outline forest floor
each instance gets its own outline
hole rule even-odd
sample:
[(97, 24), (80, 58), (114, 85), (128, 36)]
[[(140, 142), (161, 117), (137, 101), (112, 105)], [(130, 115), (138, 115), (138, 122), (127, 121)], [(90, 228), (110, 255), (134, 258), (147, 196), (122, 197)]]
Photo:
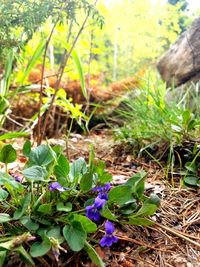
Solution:
[[(121, 184), (129, 178), (135, 173), (141, 170), (145, 170), (148, 174), (146, 186), (146, 193), (148, 194), (153, 192), (159, 195), (161, 199), (161, 204), (157, 212), (152, 218), (156, 223), (150, 227), (128, 226), (122, 226), (116, 225), (116, 232), (119, 242), (110, 248), (102, 248), (97, 245), (96, 250), (99, 254), (107, 266), (113, 267), (117, 266), (128, 267), (196, 267), (200, 266), (200, 196), (198, 191), (180, 187), (179, 177), (174, 177), (175, 181), (173, 188), (171, 185), (171, 181), (166, 179), (163, 172), (156, 163), (147, 161), (142, 158), (134, 158), (129, 148), (127, 148), (117, 143), (109, 131), (101, 131), (101, 133), (94, 132), (87, 136), (76, 134), (72, 134), (68, 143), (68, 155), (70, 160), (81, 157), (88, 158), (90, 144), (93, 144), (97, 158), (102, 160), (106, 163), (107, 169), (113, 176), (113, 185)], [(76, 267), (80, 266), (93, 267), (95, 265), (85, 260), (84, 254), (80, 253), (73, 256), (63, 259), (59, 266), (71, 266)], [(65, 145), (63, 139), (49, 139), (50, 143)], [(39, 266), (51, 267), (58, 266), (57, 263), (48, 264), (46, 261), (44, 263), (40, 262)], [(19, 167), (20, 166), (13, 166), (13, 171)]]

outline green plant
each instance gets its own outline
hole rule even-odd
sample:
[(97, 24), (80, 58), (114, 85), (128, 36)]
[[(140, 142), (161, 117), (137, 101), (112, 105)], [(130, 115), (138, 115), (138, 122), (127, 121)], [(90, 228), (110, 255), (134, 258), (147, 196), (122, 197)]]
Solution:
[(114, 130), (116, 137), (124, 142), (132, 144), (136, 152), (140, 155), (145, 152), (152, 158), (158, 161), (164, 158), (168, 158), (167, 170), (166, 173), (169, 171), (173, 172), (175, 155), (177, 154), (175, 150), (177, 145), (181, 146), (185, 140), (189, 140), (198, 136), (200, 124), (199, 114), (196, 109), (192, 110), (191, 106), (187, 105), (186, 97), (183, 96), (180, 101), (168, 102), (165, 99), (166, 90), (165, 85), (158, 80), (154, 84), (149, 80), (144, 82), (143, 88), (137, 89), (137, 93), (130, 96), (123, 100), (117, 113), (119, 118), (123, 123), (123, 127), (115, 127)]
[[(101, 259), (94, 249), (95, 245), (98, 241), (92, 238), (93, 234), (101, 227), (104, 220), (106, 234), (102, 238), (100, 242), (100, 246), (110, 246), (118, 240), (114, 232), (114, 223), (119, 225), (128, 224), (145, 226), (153, 223), (147, 217), (154, 214), (158, 206), (160, 201), (158, 197), (154, 195), (148, 197), (144, 195), (144, 184), (146, 177), (146, 172), (141, 172), (136, 174), (125, 183), (115, 187), (111, 187), (112, 176), (105, 170), (105, 165), (102, 161), (94, 162), (94, 152), (91, 150), (89, 163), (88, 165), (82, 157), (70, 163), (63, 154), (62, 148), (57, 145), (51, 148), (48, 144), (32, 148), (30, 141), (26, 141), (23, 148), (23, 153), (28, 159), (22, 172), (23, 177), (13, 176), (0, 172), (0, 199), (1, 205), (0, 222), (2, 225), (3, 233), (0, 239), (0, 267), (6, 262), (10, 253), (18, 253), (23, 261), (31, 266), (35, 266), (35, 258), (42, 257), (48, 253), (52, 253), (53, 256), (58, 262), (60, 253), (67, 253), (67, 251), (79, 251), (84, 250), (95, 264), (100, 267), (105, 266)], [(8, 147), (4, 147), (1, 151), (1, 161), (8, 163), (5, 153)], [(10, 150), (14, 151), (13, 147), (9, 145)]]
[(184, 166), (185, 167), (185, 171), (183, 174), (183, 183), (187, 186), (193, 187), (196, 188), (200, 187), (200, 181), (199, 168), (200, 164), (199, 163), (200, 151), (198, 145), (194, 145), (193, 149), (192, 150), (188, 149), (186, 151), (188, 160), (189, 159), (191, 159), (191, 161), (187, 161)]

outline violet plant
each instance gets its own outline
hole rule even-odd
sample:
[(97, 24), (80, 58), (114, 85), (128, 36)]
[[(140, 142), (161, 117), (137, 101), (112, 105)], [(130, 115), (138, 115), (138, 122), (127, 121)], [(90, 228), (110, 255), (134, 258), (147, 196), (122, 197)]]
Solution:
[[(119, 242), (117, 235), (117, 228), (124, 224), (140, 225), (143, 226), (153, 224), (147, 217), (154, 214), (159, 204), (159, 199), (154, 196), (148, 197), (144, 195), (144, 184), (146, 177), (146, 173), (140, 172), (135, 175), (122, 185), (112, 186), (112, 177), (106, 170), (105, 164), (100, 159), (97, 163), (94, 159), (94, 152), (91, 151), (88, 165), (82, 157), (70, 163), (64, 155), (61, 147), (57, 146), (41, 145), (31, 149), (31, 144), (28, 140), (24, 145), (23, 152), (27, 159), (21, 176), (9, 175), (6, 167), (6, 172), (0, 172), (0, 222), (2, 229), (2, 234), (0, 238), (0, 267), (8, 263), (10, 253), (18, 253), (24, 262), (30, 266), (36, 266), (36, 259), (45, 255), (51, 253), (55, 260), (59, 261), (61, 253), (69, 253), (84, 250), (95, 264), (100, 267), (106, 266), (95, 250), (95, 246), (98, 244), (102, 247), (114, 247), (117, 242)], [(1, 160), (8, 168), (8, 163), (15, 161), (16, 157), (16, 152), (14, 148), (10, 146), (1, 150)], [(93, 234), (97, 232), (96, 240), (92, 239)], [(105, 229), (104, 236), (99, 229)]]

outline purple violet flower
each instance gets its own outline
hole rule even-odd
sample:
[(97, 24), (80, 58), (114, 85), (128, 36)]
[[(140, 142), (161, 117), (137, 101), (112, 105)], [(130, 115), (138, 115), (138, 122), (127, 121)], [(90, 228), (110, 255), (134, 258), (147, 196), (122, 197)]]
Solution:
[(110, 183), (107, 183), (103, 186), (98, 186), (92, 189), (93, 192), (98, 192), (98, 197), (107, 201), (108, 199), (108, 195), (107, 193), (110, 189), (111, 188)]
[(111, 233), (112, 235), (115, 230), (113, 223), (109, 222), (111, 221), (106, 221), (104, 225), (105, 226), (106, 234), (109, 234), (110, 235)]
[(14, 177), (17, 182), (22, 183), (23, 178), (17, 175), (14, 176)]
[(101, 216), (98, 210), (92, 205), (93, 206), (87, 206), (86, 209), (86, 215), (90, 220), (95, 221), (99, 221), (101, 218)]
[(105, 236), (100, 240), (100, 243), (101, 247), (108, 246), (108, 247), (112, 246), (112, 244), (117, 242), (118, 240), (119, 239), (115, 236), (113, 234), (115, 230), (114, 226), (110, 221), (106, 221), (106, 223), (104, 224), (106, 232)]
[(95, 199), (93, 206), (94, 204), (94, 208), (99, 209), (97, 210), (101, 210), (105, 204), (106, 202), (106, 200), (104, 199), (102, 199), (97, 196)]
[(98, 192), (102, 191), (102, 186), (97, 186), (93, 188), (92, 187), (92, 192)]
[(104, 187), (105, 192), (106, 191), (109, 191), (111, 187), (110, 184), (111, 183), (106, 183)]
[(97, 196), (95, 199), (94, 204), (86, 207), (86, 215), (90, 220), (99, 221), (101, 218), (101, 216), (99, 212), (103, 207), (105, 205), (106, 201), (105, 199), (102, 199)]
[(112, 244), (117, 242), (118, 240), (118, 238), (113, 235), (105, 235), (100, 241), (100, 245), (101, 247), (108, 246), (108, 247), (112, 246)]
[(63, 192), (65, 191), (70, 189), (67, 188), (62, 186), (57, 182), (52, 182), (49, 186), (48, 188), (50, 192), (51, 190), (52, 192), (58, 190), (56, 191)]

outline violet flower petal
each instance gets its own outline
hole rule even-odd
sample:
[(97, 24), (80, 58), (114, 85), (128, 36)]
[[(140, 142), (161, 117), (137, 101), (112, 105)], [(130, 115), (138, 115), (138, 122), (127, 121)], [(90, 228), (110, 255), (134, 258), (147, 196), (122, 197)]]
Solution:
[(112, 244), (117, 242), (118, 240), (118, 238), (113, 235), (105, 235), (100, 241), (100, 243), (99, 243), (101, 247), (108, 246), (108, 247), (112, 246)]
[(103, 188), (101, 186), (97, 186), (95, 187), (90, 191), (95, 192), (99, 192), (103, 191)]
[(108, 201), (108, 194), (104, 192), (100, 192), (98, 195), (98, 197), (107, 201)]
[(108, 246), (108, 247), (112, 246), (112, 242), (113, 244), (112, 240), (112, 236), (106, 235), (100, 240), (100, 245), (101, 247)]
[(104, 199), (102, 199), (97, 196), (95, 199), (94, 206), (94, 207), (98, 209), (102, 209), (106, 202), (106, 200)]
[(110, 184), (111, 183), (106, 183), (104, 187), (105, 192), (106, 191), (109, 191), (111, 187)]
[(118, 238), (116, 236), (112, 235), (112, 242), (114, 243), (118, 242)]
[(23, 178), (20, 177), (16, 175), (15, 178), (16, 181), (20, 183), (22, 183)]
[(106, 234), (111, 235), (115, 230), (114, 226), (110, 221), (106, 221), (106, 223), (104, 224), (106, 232)]
[(62, 192), (70, 189), (67, 188), (62, 186), (57, 182), (53, 182), (49, 185), (48, 189), (49, 187), (49, 191), (53, 191), (58, 190), (56, 191)]
[(97, 209), (92, 205), (93, 206), (87, 206), (86, 209), (86, 215), (90, 220), (99, 221), (101, 218), (101, 216)]

